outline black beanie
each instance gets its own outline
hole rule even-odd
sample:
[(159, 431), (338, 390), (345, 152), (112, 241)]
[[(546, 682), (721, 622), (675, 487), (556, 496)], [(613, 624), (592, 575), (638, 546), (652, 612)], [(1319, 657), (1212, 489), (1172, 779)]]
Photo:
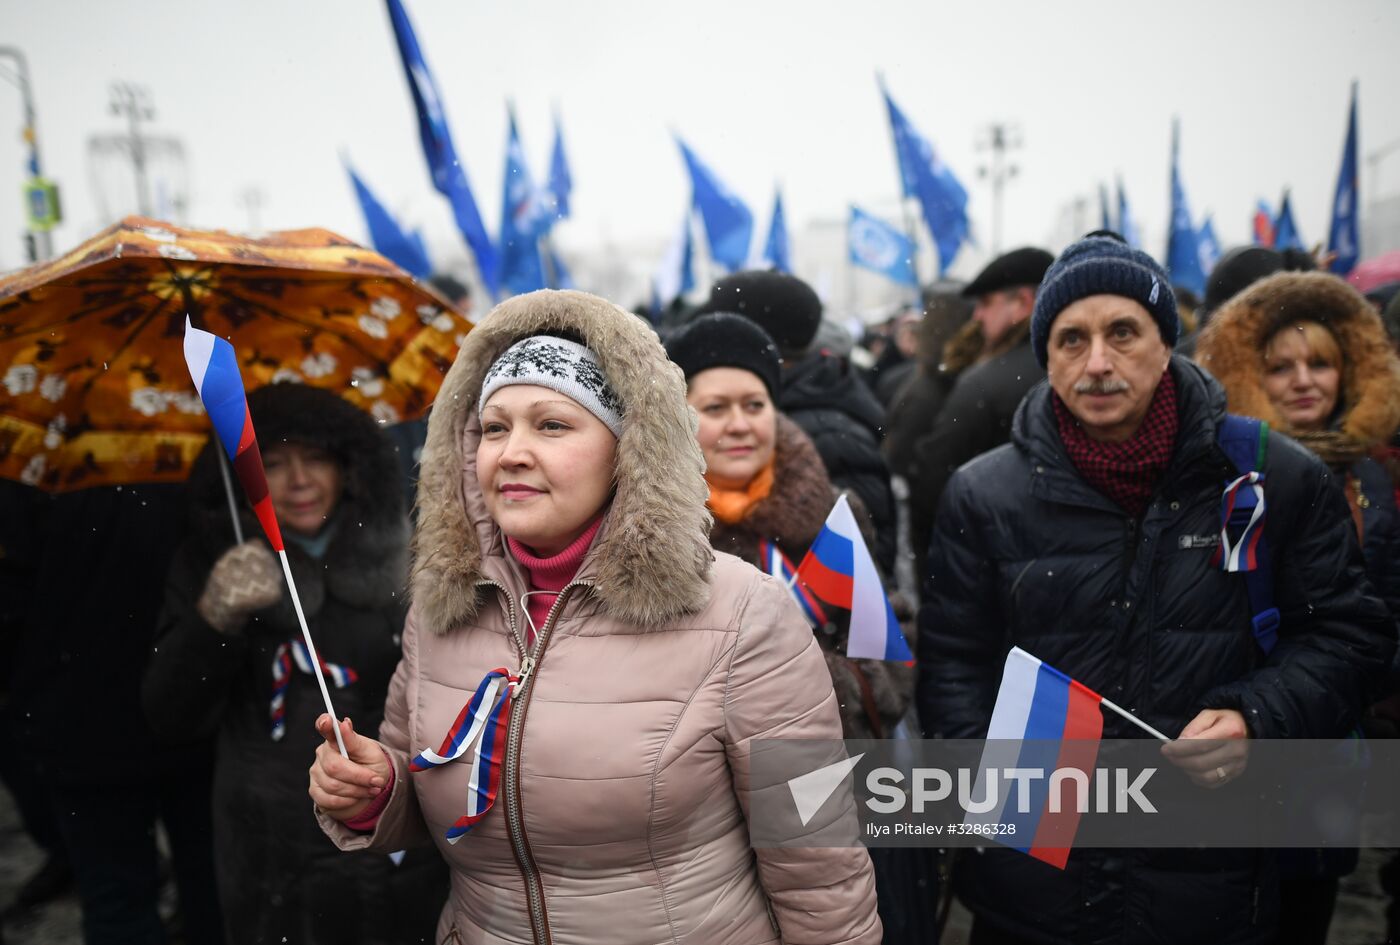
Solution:
[(1049, 336), (1052, 323), (1064, 308), (1083, 298), (1100, 294), (1116, 295), (1134, 300), (1144, 307), (1157, 324), (1163, 341), (1169, 347), (1175, 346), (1180, 330), (1177, 308), (1167, 275), (1160, 265), (1147, 254), (1128, 245), (1115, 235), (1092, 234), (1068, 246), (1046, 273), (1039, 290), (1031, 320), (1031, 336), (1034, 352), (1042, 368), (1047, 365)]
[(771, 337), (750, 319), (733, 313), (720, 312), (703, 315), (691, 322), (670, 337), (666, 343), (667, 354), (682, 370), (687, 381), (700, 372), (714, 367), (730, 367), (749, 371), (761, 379), (772, 398), (776, 401), (780, 385), (780, 362), (778, 350)]
[(1229, 250), (1218, 261), (1208, 277), (1201, 314), (1206, 317), (1239, 292), (1255, 282), (1286, 268), (1284, 257), (1275, 249), (1259, 246), (1244, 246)]
[(802, 280), (784, 273), (773, 271), (750, 270), (733, 274), (717, 281), (712, 288), (710, 296), (697, 313), (731, 312), (745, 316), (760, 326), (786, 356), (804, 352), (816, 336), (822, 317), (822, 304), (815, 292)]

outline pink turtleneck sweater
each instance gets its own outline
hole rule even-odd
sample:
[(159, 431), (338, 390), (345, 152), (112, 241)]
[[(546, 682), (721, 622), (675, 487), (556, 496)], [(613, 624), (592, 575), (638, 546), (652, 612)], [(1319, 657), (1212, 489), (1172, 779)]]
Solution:
[(574, 578), (601, 525), (600, 516), (573, 542), (555, 555), (546, 558), (538, 557), (525, 545), (513, 538), (507, 537), (506, 542), (510, 552), (526, 571), (531, 591), (525, 599), (525, 605), (530, 619), (527, 623), (526, 647), (533, 647), (537, 629), (542, 628), (559, 594)]
[[(542, 627), (559, 594), (574, 578), (601, 525), (601, 516), (567, 547), (553, 556), (545, 558), (537, 557), (527, 546), (508, 536), (506, 540), (510, 552), (527, 572), (530, 588), (525, 604), (530, 618), (526, 625), (526, 646), (532, 648), (534, 644), (536, 628)], [(388, 781), (369, 806), (356, 817), (346, 822), (345, 826), (358, 831), (372, 831), (389, 799), (395, 779), (395, 772), (391, 762)]]

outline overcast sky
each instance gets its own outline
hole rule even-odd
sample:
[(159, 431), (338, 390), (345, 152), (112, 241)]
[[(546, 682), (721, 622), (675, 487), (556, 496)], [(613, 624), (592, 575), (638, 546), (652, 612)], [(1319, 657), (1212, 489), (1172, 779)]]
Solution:
[[(874, 75), (883, 70), (894, 97), (969, 188), (975, 228), (989, 239), (991, 200), (976, 174), (978, 129), (992, 120), (1018, 123), (1025, 143), (1015, 158), (1022, 172), (1006, 189), (1006, 245), (1047, 240), (1067, 202), (1121, 173), (1149, 248), (1160, 255), (1167, 215), (1170, 120), (1181, 116), (1183, 176), (1194, 216), (1211, 211), (1225, 245), (1245, 240), (1252, 204), (1289, 186), (1304, 239), (1324, 239), (1343, 138), (1349, 85), (1359, 79), (1362, 155), (1400, 140), (1400, 3), (1395, 0), (1259, 0), (1138, 2), (726, 0), (682, 4), (653, 0), (404, 0), (442, 94), (461, 158), (492, 233), (499, 225), (507, 98), (515, 102), (527, 156), (542, 177), (551, 141), (551, 110), (561, 115), (574, 174), (574, 216), (557, 231), (561, 245), (576, 252), (666, 238), (677, 227), (689, 187), (670, 132), (681, 133), (766, 223), (775, 182), (783, 186), (790, 226), (844, 216), (849, 202), (889, 207), (896, 188), (895, 158)], [(446, 203), (430, 187), (407, 91), (382, 0), (0, 0), (0, 42), (24, 49), (33, 75), (45, 172), (62, 186), (67, 221), (55, 234), (59, 250), (70, 247), (101, 225), (87, 143), (91, 135), (121, 130), (108, 108), (110, 82), (121, 78), (147, 87), (156, 111), (151, 132), (180, 137), (189, 155), (191, 224), (244, 229), (250, 220), (237, 195), (252, 186), (265, 194), (259, 220), (266, 229), (321, 225), (363, 241), (367, 234), (339, 159), (343, 151), (402, 221), (424, 228), (435, 257), (462, 252)], [(0, 84), (0, 269), (20, 264), (22, 162), (18, 94)], [(1400, 192), (1400, 152), (1378, 164), (1381, 191)], [(1363, 203), (1376, 193), (1363, 165)]]

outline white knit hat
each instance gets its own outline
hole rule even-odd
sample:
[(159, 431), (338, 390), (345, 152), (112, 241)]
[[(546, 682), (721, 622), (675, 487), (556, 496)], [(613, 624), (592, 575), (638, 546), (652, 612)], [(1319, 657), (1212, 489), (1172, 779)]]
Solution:
[(593, 353), (585, 346), (557, 336), (539, 335), (524, 339), (511, 346), (494, 362), (485, 377), (479, 402), (479, 413), (496, 390), (510, 385), (536, 385), (550, 389), (569, 397), (594, 415), (620, 438), (622, 430), (623, 405), (608, 381)]

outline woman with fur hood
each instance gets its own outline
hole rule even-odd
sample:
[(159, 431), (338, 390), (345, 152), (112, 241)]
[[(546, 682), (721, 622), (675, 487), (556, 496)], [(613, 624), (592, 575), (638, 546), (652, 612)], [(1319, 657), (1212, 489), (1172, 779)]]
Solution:
[(1225, 386), (1230, 411), (1266, 421), (1311, 450), (1343, 477), (1347, 500), (1362, 543), (1369, 577), (1396, 615), (1400, 617), (1400, 520), (1394, 498), (1395, 470), (1383, 450), (1400, 425), (1400, 365), (1376, 313), (1363, 296), (1331, 274), (1282, 272), (1254, 283), (1218, 309), (1202, 332), (1196, 357)]
[[(706, 465), (705, 477), (709, 493), (708, 505), (714, 519), (710, 535), (712, 545), (764, 570), (765, 544), (781, 552), (794, 567), (801, 562), (839, 496), (810, 438), (775, 406), (781, 383), (780, 361), (776, 345), (760, 326), (739, 314), (713, 313), (699, 317), (667, 340), (667, 353), (685, 374), (688, 401), (699, 417), (698, 439)], [(839, 622), (828, 620), (816, 627), (842, 711), (843, 729), (847, 738), (881, 738), (890, 736), (908, 708), (913, 686), (913, 667), (876, 660), (850, 660), (843, 656), (844, 642)], [(871, 547), (868, 516), (857, 495), (847, 497)]]
[[(323, 828), (342, 849), (390, 851), (425, 836), (436, 841), (452, 868), (453, 892), (439, 923), (438, 941), (496, 943), (876, 943), (880, 938), (869, 859), (862, 848), (750, 848), (750, 742), (762, 738), (839, 739), (841, 719), (819, 647), (782, 585), (738, 559), (710, 548), (704, 468), (681, 376), (646, 323), (604, 300), (578, 292), (539, 291), (503, 302), (471, 331), (436, 400), (423, 458), (404, 658), (392, 684), (378, 741), (341, 722), (349, 760), (336, 753), (332, 720), (324, 716), (310, 788)], [(855, 825), (853, 805), (813, 821)]]
[[(1400, 519), (1395, 500), (1395, 473), (1384, 449), (1400, 425), (1400, 366), (1377, 314), (1362, 295), (1340, 279), (1322, 272), (1280, 272), (1252, 284), (1218, 309), (1200, 335), (1196, 358), (1222, 382), (1232, 412), (1260, 419), (1285, 432), (1327, 462), (1341, 479), (1353, 522), (1361, 541), (1368, 576), (1395, 616), (1400, 618)], [(1354, 851), (1290, 850), (1280, 860), (1283, 877), (1279, 929), (1288, 931), (1282, 942), (1325, 942), (1340, 877), (1350, 872), (1357, 862)], [(1388, 693), (1396, 692), (1397, 674), (1392, 673)]]
[[(830, 482), (820, 457), (806, 434), (775, 407), (781, 383), (779, 351), (769, 335), (753, 321), (734, 313), (702, 315), (667, 340), (667, 353), (685, 374), (688, 401), (699, 417), (698, 439), (706, 466), (705, 475), (714, 522), (709, 538), (713, 546), (765, 569), (767, 557), (777, 550), (795, 568), (819, 533), (839, 493)], [(807, 615), (822, 648), (841, 710), (844, 737), (862, 739), (891, 737), (912, 699), (914, 667), (892, 662), (844, 656), (844, 614), (818, 612)], [(933, 850), (871, 850), (885, 944), (936, 940), (937, 872)], [(859, 497), (848, 493), (848, 499), (870, 547), (869, 521)]]
[[(341, 856), (305, 809), (305, 770), (321, 740), (312, 726), (323, 705), (280, 568), (246, 502), (239, 515), (247, 541), (237, 545), (213, 439), (190, 475), (192, 536), (174, 557), (155, 648), (143, 680), (143, 706), (156, 733), (173, 740), (217, 734), (217, 756), (213, 799), (217, 874), (229, 943), (405, 943), (431, 940), (433, 914), (447, 897), (446, 870), (434, 850), (411, 850), (400, 865), (381, 855)], [(269, 488), (308, 623), (335, 690), (335, 705), (367, 732), (377, 732), (390, 678), (400, 658), (408, 531), (394, 448), (369, 416), (328, 391), (297, 385), (275, 385), (252, 392), (247, 401), (259, 438)]]

